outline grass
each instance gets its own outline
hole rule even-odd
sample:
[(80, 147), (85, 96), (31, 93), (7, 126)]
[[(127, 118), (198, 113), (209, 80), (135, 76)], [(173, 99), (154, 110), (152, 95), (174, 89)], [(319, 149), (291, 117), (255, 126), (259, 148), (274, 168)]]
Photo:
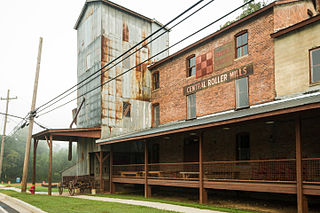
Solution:
[(170, 204), (183, 206), (197, 208), (202, 209), (206, 209), (210, 210), (226, 212), (237, 213), (252, 213), (257, 211), (242, 210), (224, 207), (219, 207), (208, 205), (201, 204), (193, 202), (187, 202), (189, 203), (184, 202), (176, 201), (165, 200), (153, 198), (144, 198), (143, 196), (133, 195), (129, 195), (111, 194), (97, 194), (91, 196), (106, 197), (112, 198), (125, 199), (138, 200), (155, 202), (164, 203)]
[(39, 195), (32, 195), (24, 193), (19, 193), (14, 191), (6, 190), (0, 190), (0, 192), (24, 201), (45, 211), (51, 213), (69, 212), (83, 213), (91, 212), (96, 213), (137, 213), (135, 212), (144, 213), (166, 213), (173, 212), (161, 210), (148, 207), (138, 206), (116, 203), (99, 201), (95, 201), (76, 198), (68, 197), (57, 196)]
[[(48, 192), (48, 187), (45, 187), (39, 186), (37, 184), (36, 188), (36, 192)], [(22, 189), (21, 188), (21, 184), (2, 184), (9, 187), (14, 187)], [(58, 188), (52, 188), (52, 192), (58, 192)], [(31, 184), (28, 184), (27, 188), (28, 190), (31, 186)]]

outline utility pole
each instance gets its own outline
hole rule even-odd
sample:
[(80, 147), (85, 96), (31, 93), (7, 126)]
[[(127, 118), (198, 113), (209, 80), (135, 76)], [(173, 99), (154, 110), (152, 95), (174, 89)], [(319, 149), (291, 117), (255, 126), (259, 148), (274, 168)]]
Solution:
[(27, 137), (25, 153), (24, 163), (22, 180), (21, 187), (21, 192), (26, 192), (27, 184), (28, 165), (29, 161), (30, 150), (32, 135), (33, 125), (35, 113), (35, 108), (37, 93), (38, 81), (39, 77), (40, 65), (41, 60), (42, 44), (43, 39), (44, 38), (40, 37), (38, 51), (37, 63), (36, 70), (34, 85), (33, 96), (31, 108), (29, 126), (28, 137)]
[(1, 179), (2, 171), (2, 165), (3, 161), (4, 147), (5, 140), (6, 128), (7, 119), (8, 109), (9, 101), (13, 99), (17, 99), (17, 97), (14, 97), (10, 98), (10, 94), (9, 96), (10, 90), (8, 90), (7, 94), (7, 98), (2, 98), (1, 96), (1, 100), (6, 100), (6, 111), (5, 115), (4, 126), (2, 138), (1, 144), (0, 161), (0, 177)]

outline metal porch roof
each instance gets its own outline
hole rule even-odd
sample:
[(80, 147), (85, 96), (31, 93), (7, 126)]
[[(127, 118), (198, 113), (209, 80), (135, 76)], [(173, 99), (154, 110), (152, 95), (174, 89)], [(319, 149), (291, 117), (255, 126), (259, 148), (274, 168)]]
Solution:
[(157, 136), (187, 131), (197, 130), (199, 129), (228, 124), (249, 120), (284, 114), (289, 113), (312, 109), (320, 108), (320, 93), (318, 90), (317, 92), (303, 95), (283, 100), (278, 100), (262, 104), (251, 106), (250, 108), (239, 110), (232, 110), (214, 114), (201, 117), (194, 120), (185, 121), (181, 121), (161, 126), (156, 128), (152, 128), (145, 130), (137, 132), (130, 133), (125, 135), (104, 139), (97, 140), (96, 143), (99, 145), (135, 140), (139, 140)]

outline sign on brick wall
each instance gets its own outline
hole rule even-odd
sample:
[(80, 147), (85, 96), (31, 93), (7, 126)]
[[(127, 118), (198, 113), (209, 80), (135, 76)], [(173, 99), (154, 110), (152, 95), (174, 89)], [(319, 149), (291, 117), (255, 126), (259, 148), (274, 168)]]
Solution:
[(197, 82), (187, 86), (183, 87), (183, 93), (184, 95), (188, 95), (204, 89), (210, 88), (211, 87), (222, 83), (226, 83), (231, 81), (245, 77), (250, 75), (253, 74), (253, 65), (252, 63), (223, 73), (219, 75), (216, 75), (206, 79)]
[(233, 42), (229, 42), (219, 47), (214, 50), (214, 69), (217, 70), (224, 68), (228, 66), (232, 65), (233, 61)]

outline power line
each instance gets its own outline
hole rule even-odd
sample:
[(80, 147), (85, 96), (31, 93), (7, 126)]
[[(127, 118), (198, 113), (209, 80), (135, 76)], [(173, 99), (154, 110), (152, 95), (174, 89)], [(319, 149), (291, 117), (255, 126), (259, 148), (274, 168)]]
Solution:
[[(137, 47), (141, 44), (142, 44), (154, 35), (164, 29), (166, 30), (166, 27), (192, 9), (205, 0), (200, 0), (186, 10), (184, 11), (173, 19), (154, 32), (152, 33), (141, 41), (126, 51), (124, 52), (119, 56), (99, 69), (97, 71), (90, 75), (86, 78), (70, 88), (65, 91), (49, 101), (42, 105), (37, 108), (36, 107), (36, 111), (52, 102), (66, 93), (71, 90), (78, 86), (96, 74), (100, 72), (100, 71), (116, 61), (124, 56)], [(144, 47), (145, 45), (141, 46)]]
[(19, 116), (10, 114), (6, 113), (8, 114), (0, 112), (0, 115), (6, 115), (11, 117), (18, 118), (23, 120), (26, 119)]
[[(99, 69), (88, 77), (79, 83), (80, 84), (87, 80), (91, 77), (98, 73), (101, 75), (102, 75), (123, 61), (130, 57), (135, 53), (140, 50), (144, 47), (160, 37), (166, 33), (166, 31), (162, 32), (162, 33), (145, 44), (137, 49), (133, 52), (132, 52), (128, 55), (125, 54), (127, 53), (132, 49), (132, 48), (127, 51), (120, 56), (109, 63), (100, 69)], [(74, 92), (86, 85), (99, 76), (99, 75), (91, 79), (77, 88), (73, 90), (67, 94), (62, 97), (61, 97), (63, 95), (62, 93), (60, 97), (62, 98), (60, 98), (48, 106), (38, 111), (39, 112), (43, 111), (48, 108), (64, 99)], [(173, 29), (173, 28), (180, 24), (184, 21), (189, 18), (193, 15), (213, 2), (215, 0), (211, 0), (201, 7), (197, 9), (197, 10), (190, 14), (186, 17), (167, 30), (169, 31)], [(106, 70), (104, 70), (101, 74), (100, 71), (104, 68), (118, 59), (123, 55), (127, 55), (126, 56), (126, 57), (114, 64)], [(166, 26), (172, 22), (173, 20), (171, 21), (164, 26)], [(37, 110), (41, 107), (45, 106), (43, 105), (39, 107), (38, 106)], [(145, 41), (145, 39), (140, 42), (140, 43)], [(155, 34), (158, 32), (154, 32), (156, 33), (152, 33)], [(73, 89), (74, 87), (70, 88)], [(153, 35), (151, 34), (151, 35), (149, 37)], [(65, 94), (67, 91), (64, 93)]]
[[(255, 0), (251, 0), (237, 8), (233, 10), (221, 17), (212, 22), (193, 33), (189, 35), (172, 45), (159, 52), (155, 55), (149, 58), (137, 65), (127, 70), (116, 76), (94, 88), (84, 93), (73, 99), (50, 110), (39, 115), (40, 116), (44, 115), (57, 109), (71, 102), (76, 100), (81, 97), (89, 93), (114, 80), (130, 71), (135, 68), (150, 60), (166, 51), (179, 44), (186, 40), (202, 31), (221, 20), (228, 16), (247, 5), (248, 4), (254, 1)], [(39, 112), (43, 111), (44, 110), (40, 110)]]

